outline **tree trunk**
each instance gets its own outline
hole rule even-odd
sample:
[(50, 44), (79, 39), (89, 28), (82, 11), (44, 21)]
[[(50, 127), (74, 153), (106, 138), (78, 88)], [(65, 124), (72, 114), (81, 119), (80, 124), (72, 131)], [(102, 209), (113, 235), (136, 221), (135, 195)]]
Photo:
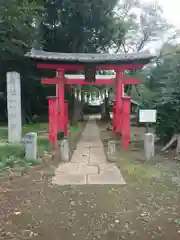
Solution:
[(75, 98), (75, 93), (74, 89), (72, 89), (71, 96), (71, 98), (69, 100), (69, 118), (71, 125), (77, 125), (78, 121), (81, 119), (82, 105), (81, 101), (79, 101), (79, 100)]
[(105, 98), (103, 105), (105, 106), (102, 106), (103, 110), (102, 108), (101, 119), (104, 121), (110, 121), (111, 119), (110, 120), (109, 106), (109, 101), (108, 97), (105, 97)]

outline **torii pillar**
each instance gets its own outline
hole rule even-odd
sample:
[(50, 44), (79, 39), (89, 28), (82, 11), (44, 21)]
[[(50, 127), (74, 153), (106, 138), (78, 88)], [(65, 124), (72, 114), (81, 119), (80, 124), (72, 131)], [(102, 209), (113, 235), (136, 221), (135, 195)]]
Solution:
[(114, 103), (113, 112), (114, 113), (113, 118), (113, 134), (117, 133), (121, 133), (122, 137), (122, 139), (121, 144), (124, 150), (128, 149), (128, 148), (130, 141), (130, 112), (131, 98), (129, 97), (124, 97), (124, 85), (128, 84), (138, 84), (141, 82), (140, 81), (134, 78), (128, 78), (123, 75), (123, 72), (118, 72), (117, 70), (116, 75), (116, 102)]
[(116, 95), (115, 112), (115, 132), (120, 132), (121, 127), (122, 115), (122, 101), (123, 91), (122, 76), (123, 76), (122, 72), (116, 72)]
[(57, 115), (58, 117), (57, 112), (57, 98), (55, 97), (48, 97), (48, 103), (49, 115), (48, 113), (49, 117), (49, 140), (54, 150), (55, 149), (57, 148)]
[(62, 70), (57, 72), (59, 80), (57, 86), (56, 84), (57, 90), (57, 104), (58, 120), (58, 134), (62, 133), (63, 131), (64, 133), (65, 119), (65, 110), (64, 93), (64, 89), (65, 85), (63, 79), (64, 81), (64, 72)]
[(130, 142), (130, 114), (131, 98), (129, 97), (123, 97), (122, 100), (122, 118), (121, 123), (122, 129), (121, 134), (122, 132), (122, 137), (121, 144), (123, 149), (127, 150)]

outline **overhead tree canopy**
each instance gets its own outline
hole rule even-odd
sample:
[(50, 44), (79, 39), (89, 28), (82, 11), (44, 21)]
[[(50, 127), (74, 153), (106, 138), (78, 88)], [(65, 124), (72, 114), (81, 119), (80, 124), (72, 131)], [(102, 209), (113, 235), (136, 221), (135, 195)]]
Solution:
[(32, 44), (35, 39), (36, 35), (36, 24), (41, 14), (43, 6), (39, 4), (43, 1), (40, 0), (36, 1), (32, 0), (5, 0), (0, 2), (0, 17), (1, 21), (0, 30), (0, 60), (6, 60), (17, 59), (17, 57), (21, 57), (27, 50), (27, 49), (31, 48)]
[[(125, 36), (120, 44), (115, 46), (114, 49), (115, 52), (122, 52), (126, 53), (137, 52), (143, 51), (150, 48), (159, 45), (158, 40), (162, 42), (162, 39), (167, 33), (172, 26), (169, 25), (164, 17), (162, 8), (155, 2), (145, 3), (139, 0), (123, 0), (119, 1), (116, 7), (116, 16), (123, 19), (123, 23), (125, 30)], [(128, 95), (132, 95), (132, 90), (134, 92), (133, 85), (125, 85), (125, 91)], [(138, 73), (137, 75), (138, 70), (129, 71), (129, 75), (134, 76), (138, 75), (141, 79), (143, 74)], [(135, 90), (140, 92), (139, 87), (135, 86)], [(158, 44), (155, 45), (156, 41)], [(142, 87), (145, 89), (145, 86)]]
[(168, 32), (172, 27), (166, 20), (164, 16), (163, 11), (160, 5), (156, 2), (145, 3), (138, 0), (124, 0), (119, 2), (117, 14), (124, 19), (123, 23), (125, 27), (126, 31), (125, 38), (123, 39), (123, 43), (119, 46), (119, 50), (127, 53), (130, 52), (138, 52), (148, 48), (151, 44), (163, 39)]
[(63, 0), (55, 1), (47, 1), (45, 8), (44, 20), (41, 27), (41, 33), (43, 37), (44, 43), (44, 50), (58, 52), (89, 52), (93, 53), (96, 52), (109, 51), (109, 49), (112, 45), (117, 43), (121, 43), (124, 36), (125, 30), (121, 20), (115, 17), (114, 9), (118, 0), (107, 1), (109, 0), (84, 0), (80, 2), (79, 1)]

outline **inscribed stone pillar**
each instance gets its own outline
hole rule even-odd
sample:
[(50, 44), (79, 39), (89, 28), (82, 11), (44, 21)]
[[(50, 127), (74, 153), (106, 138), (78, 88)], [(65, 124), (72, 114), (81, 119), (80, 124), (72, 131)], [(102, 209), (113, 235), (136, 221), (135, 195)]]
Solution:
[(25, 158), (28, 160), (36, 160), (37, 158), (37, 133), (31, 132), (24, 135), (26, 136), (24, 136), (25, 142)]
[(8, 72), (7, 75), (7, 100), (8, 120), (8, 141), (11, 143), (20, 143), (22, 135), (22, 124), (21, 105), (21, 95), (20, 78), (20, 74), (16, 72)]

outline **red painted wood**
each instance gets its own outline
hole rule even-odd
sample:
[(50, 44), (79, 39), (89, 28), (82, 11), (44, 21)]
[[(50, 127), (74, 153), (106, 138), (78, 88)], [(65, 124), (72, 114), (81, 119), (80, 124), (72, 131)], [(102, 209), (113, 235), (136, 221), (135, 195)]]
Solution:
[(130, 140), (130, 114), (131, 98), (129, 97), (123, 97), (122, 100), (123, 115), (122, 118), (122, 143), (121, 141), (122, 147), (123, 149), (127, 150), (129, 146)]
[(59, 83), (59, 79), (57, 78), (42, 78), (41, 80), (41, 84), (48, 84), (46, 85), (53, 84), (58, 84)]
[(55, 98), (50, 98), (48, 99), (49, 115), (49, 139), (51, 146), (52, 144), (53, 149), (56, 149), (57, 147), (57, 99)]
[[(45, 69), (53, 69), (57, 71), (60, 70), (84, 70), (84, 65), (82, 64), (52, 64), (42, 63), (38, 63), (37, 66), (38, 68)], [(129, 70), (138, 69), (142, 68), (145, 64), (108, 64), (110, 65), (103, 64), (99, 64), (101, 65), (96, 65), (96, 69), (112, 70), (121, 71)]]
[[(99, 79), (92, 83), (84, 80), (82, 79), (67, 79), (65, 80), (65, 84), (71, 85), (75, 84), (73, 85), (110, 85), (114, 84), (115, 80), (115, 78), (111, 78), (113, 79)], [(58, 84), (60, 80), (60, 79), (56, 77), (54, 78), (50, 78), (46, 79), (46, 78), (41, 79), (41, 84)]]
[[(37, 64), (37, 68), (53, 69), (58, 72), (58, 76), (54, 78), (44, 78), (40, 80), (42, 84), (57, 84), (57, 103), (55, 108), (51, 100), (49, 100), (49, 130), (50, 128), (49, 138), (54, 147), (57, 145), (57, 132), (63, 132), (66, 137), (68, 134), (68, 103), (64, 101), (64, 89), (65, 85), (69, 84), (86, 85), (110, 85), (116, 83), (116, 101), (113, 107), (113, 135), (116, 132), (122, 132), (122, 146), (124, 149), (128, 149), (130, 138), (130, 98), (124, 98), (123, 93), (124, 85), (129, 84), (139, 84), (140, 82), (139, 80), (122, 75), (125, 70), (130, 70), (142, 68), (145, 65), (141, 64), (126, 64), (122, 65), (112, 64), (108, 65), (102, 64), (96, 66), (96, 69), (112, 70), (116, 70), (116, 77), (111, 79), (97, 79), (95, 83), (87, 82), (82, 79), (70, 79), (64, 78), (64, 70), (84, 70), (84, 64)], [(52, 106), (56, 110), (52, 110)], [(56, 135), (54, 134), (56, 130)]]
[[(58, 85), (57, 86), (57, 92), (58, 104), (57, 108), (58, 114), (58, 132), (64, 132), (64, 120), (65, 122), (64, 113), (64, 83), (63, 81), (59, 81)], [(64, 76), (64, 72), (62, 71), (60, 72), (58, 72), (58, 76), (61, 78), (65, 77)]]
[(122, 74), (124, 73), (117, 71), (116, 74), (116, 80), (117, 78), (116, 85), (116, 108), (115, 123), (115, 130), (116, 132), (120, 132), (121, 126), (121, 116), (122, 94), (122, 83), (121, 78), (122, 80)]
[[(88, 82), (82, 79), (67, 79), (65, 80), (65, 84), (67, 84), (74, 85), (72, 84), (79, 85), (92, 85), (90, 84), (97, 85), (110, 85), (114, 84), (115, 80), (115, 78), (111, 78), (113, 79), (97, 79), (95, 83)], [(58, 84), (60, 80), (58, 77), (53, 77), (55, 78), (42, 78), (41, 80), (41, 84)], [(130, 78), (128, 77), (122, 76), (122, 83), (125, 84), (140, 84), (140, 80), (134, 78)]]
[(96, 81), (91, 83), (91, 82), (86, 81), (82, 79), (66, 79), (66, 83), (69, 84), (74, 85), (72, 84), (81, 85), (110, 85), (114, 84), (115, 79), (111, 78), (113, 79), (97, 79)]
[(140, 80), (137, 79), (124, 76), (122, 78), (122, 83), (127, 85), (130, 84), (140, 84)]

